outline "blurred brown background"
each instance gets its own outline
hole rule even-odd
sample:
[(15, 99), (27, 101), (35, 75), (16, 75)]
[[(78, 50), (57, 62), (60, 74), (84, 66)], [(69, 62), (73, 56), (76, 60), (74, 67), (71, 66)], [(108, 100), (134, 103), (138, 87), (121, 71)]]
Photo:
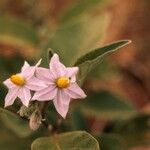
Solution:
[[(99, 14), (104, 14), (109, 18), (106, 26), (104, 35), (96, 42), (97, 46), (101, 46), (110, 42), (117, 40), (124, 39), (128, 39), (132, 40), (132, 44), (122, 49), (116, 53), (108, 57), (107, 60), (114, 64), (117, 68), (118, 73), (114, 73), (108, 78), (91, 78), (84, 84), (88, 91), (92, 90), (99, 91), (105, 89), (124, 96), (136, 106), (140, 112), (150, 113), (150, 0), (128, 0), (124, 1), (120, 0), (107, 0), (106, 4), (104, 4), (100, 9), (96, 7), (96, 11), (93, 11), (91, 16), (95, 16)], [(8, 37), (4, 38), (3, 34), (0, 35), (0, 56), (4, 58), (9, 59), (15, 56), (16, 54), (24, 58), (29, 59), (34, 57), (38, 57), (40, 52), (36, 49), (44, 49), (43, 47), (48, 38), (47, 31), (53, 31), (61, 25), (61, 17), (64, 12), (70, 7), (71, 7), (75, 0), (32, 0), (28, 1), (24, 0), (0, 0), (0, 16), (9, 16), (10, 20), (12, 18), (23, 19), (27, 24), (31, 24), (38, 32), (37, 33), (40, 38), (32, 40), (35, 42), (30, 42), (27, 40), (24, 42), (20, 42), (19, 38), (13, 40), (8, 40)], [(141, 148), (135, 148), (131, 150), (150, 150), (147, 146), (145, 149)]]

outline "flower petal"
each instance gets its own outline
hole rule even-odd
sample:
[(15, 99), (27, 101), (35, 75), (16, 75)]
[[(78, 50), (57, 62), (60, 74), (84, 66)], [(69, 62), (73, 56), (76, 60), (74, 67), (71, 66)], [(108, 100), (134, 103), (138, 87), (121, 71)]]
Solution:
[(23, 106), (24, 104), (27, 108), (31, 99), (31, 94), (29, 89), (24, 87), (20, 88), (19, 91), (18, 96), (23, 104)]
[(35, 66), (36, 67), (38, 67), (41, 63), (42, 59), (40, 59)]
[(68, 67), (66, 68), (67, 72), (67, 76), (69, 77), (73, 77), (72, 76), (76, 75), (79, 70), (79, 68), (77, 67)]
[(42, 80), (46, 83), (48, 84), (52, 84), (54, 79), (53, 78), (52, 74), (50, 74), (50, 70), (45, 68), (39, 67), (36, 69), (36, 74), (37, 78), (41, 79)]
[(53, 102), (56, 109), (59, 114), (64, 118), (66, 118), (66, 114), (67, 114), (69, 108), (70, 98), (63, 90), (58, 90), (57, 95), (54, 99)]
[(9, 88), (15, 88), (17, 86), (11, 82), (10, 79), (8, 79), (4, 81), (3, 84)]
[(79, 87), (77, 83), (71, 83), (68, 89), (66, 89), (67, 94), (72, 98), (75, 99), (81, 98), (85, 98), (86, 96), (86, 95), (83, 90)]
[(27, 79), (32, 78), (30, 77), (34, 76), (34, 74), (36, 69), (37, 68), (33, 66), (31, 67), (27, 67), (24, 69), (23, 70), (21, 73), (21, 75)]
[(63, 76), (66, 74), (66, 68), (59, 60), (59, 56), (56, 54), (54, 54), (51, 59), (50, 64), (49, 64), (51, 72), (54, 76), (56, 78)]
[(23, 66), (21, 70), (22, 73), (26, 68), (30, 67), (29, 63), (26, 61), (25, 61)]
[(6, 107), (12, 105), (17, 97), (18, 91), (20, 89), (16, 88), (13, 88), (9, 89), (9, 90), (5, 98), (5, 106), (3, 107)]
[(48, 101), (54, 99), (54, 97), (55, 97), (57, 93), (57, 88), (56, 90), (55, 86), (48, 86), (48, 87), (36, 92), (33, 97), (32, 100), (44, 101)]
[(21, 74), (26, 78), (28, 79), (32, 77), (34, 74), (37, 68), (41, 63), (42, 59), (41, 58), (35, 66), (31, 66), (28, 64), (29, 63), (25, 61), (25, 62), (21, 70)]
[(26, 81), (26, 83), (25, 87), (26, 87), (31, 90), (33, 91), (37, 91), (41, 90), (46, 87), (47, 87), (45, 83), (41, 80), (37, 79), (39, 78), (34, 77), (30, 78), (30, 79)]
[(70, 78), (71, 78), (71, 82), (75, 82), (76, 80), (76, 76), (79, 70), (79, 68), (77, 67), (67, 67), (66, 69), (67, 71), (66, 76)]

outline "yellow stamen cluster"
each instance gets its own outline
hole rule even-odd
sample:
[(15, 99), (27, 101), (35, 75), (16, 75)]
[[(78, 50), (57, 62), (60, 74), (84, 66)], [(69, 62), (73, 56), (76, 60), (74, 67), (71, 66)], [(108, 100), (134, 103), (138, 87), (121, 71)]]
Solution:
[(12, 75), (10, 78), (11, 81), (15, 84), (19, 86), (23, 86), (25, 84), (25, 80), (22, 76), (18, 75)]
[(66, 77), (61, 77), (57, 79), (56, 82), (57, 87), (62, 88), (67, 88), (70, 84), (70, 79)]

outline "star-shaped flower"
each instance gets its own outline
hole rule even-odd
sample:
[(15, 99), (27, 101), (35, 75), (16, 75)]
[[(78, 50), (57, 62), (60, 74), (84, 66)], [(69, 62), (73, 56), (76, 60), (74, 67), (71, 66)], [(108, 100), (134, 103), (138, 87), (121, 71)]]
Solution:
[(49, 66), (51, 68), (47, 69), (40, 67), (36, 70), (36, 76), (40, 79), (44, 81), (47, 86), (47, 87), (41, 90), (36, 92), (32, 99), (32, 100), (45, 101), (53, 100), (53, 102), (58, 113), (64, 118), (65, 118), (68, 111), (69, 105), (71, 99), (78, 99), (85, 98), (86, 96), (86, 95), (76, 82), (76, 75), (79, 69), (78, 67), (65, 67), (59, 60), (59, 56), (56, 54), (55, 53), (51, 59)]
[(40, 64), (41, 60), (34, 66), (30, 66), (25, 60), (25, 62), (21, 70), (21, 73), (20, 73), (13, 75), (8, 79), (3, 82), (7, 87), (8, 88), (8, 92), (5, 98), (5, 107), (12, 105), (17, 97), (19, 97), (23, 104), (28, 107), (29, 102), (31, 99), (31, 94), (30, 90), (35, 91), (41, 90), (43, 88), (47, 86), (40, 80), (34, 76), (35, 72), (37, 68)]

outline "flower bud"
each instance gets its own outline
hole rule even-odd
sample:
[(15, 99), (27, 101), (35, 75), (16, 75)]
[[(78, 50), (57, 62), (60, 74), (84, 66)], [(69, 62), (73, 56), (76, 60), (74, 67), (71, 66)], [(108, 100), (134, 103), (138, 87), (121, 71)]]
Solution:
[(33, 112), (30, 118), (29, 125), (30, 129), (35, 130), (36, 130), (40, 127), (42, 118), (41, 114), (39, 110), (37, 110)]
[(30, 117), (32, 114), (37, 108), (35, 104), (30, 105), (29, 107), (27, 107), (23, 105), (18, 112), (21, 117), (23, 117), (30, 118)]

